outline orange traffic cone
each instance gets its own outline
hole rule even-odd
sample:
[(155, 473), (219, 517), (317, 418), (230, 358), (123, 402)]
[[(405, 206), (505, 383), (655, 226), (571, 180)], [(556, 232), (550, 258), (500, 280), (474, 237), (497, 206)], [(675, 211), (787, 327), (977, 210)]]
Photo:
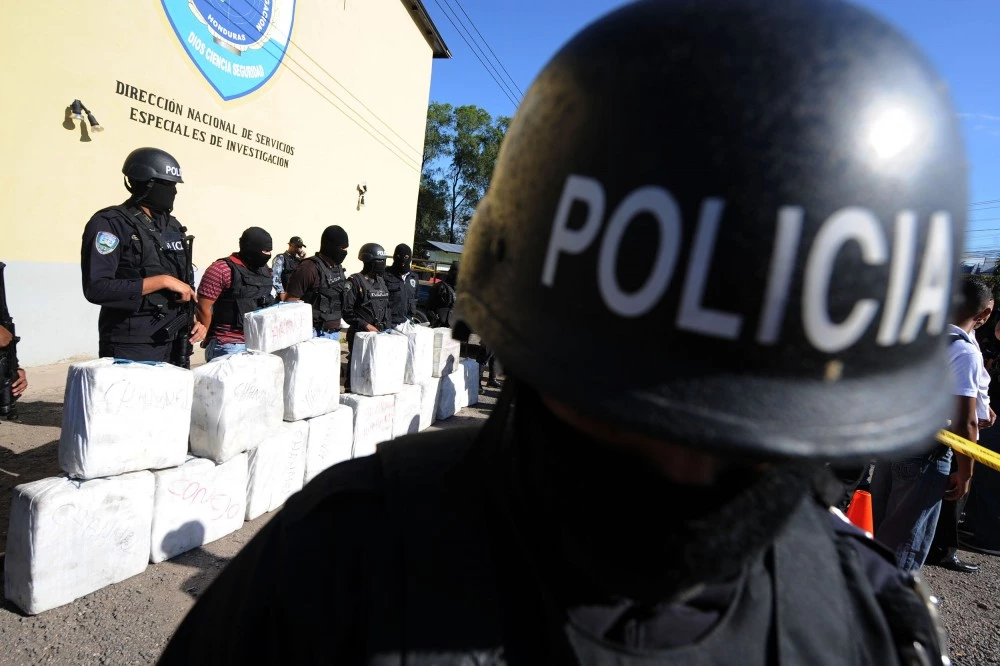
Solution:
[(861, 490), (857, 490), (854, 494), (846, 513), (846, 516), (851, 523), (868, 533), (868, 535), (873, 537), (874, 530), (873, 525), (872, 498), (869, 492)]

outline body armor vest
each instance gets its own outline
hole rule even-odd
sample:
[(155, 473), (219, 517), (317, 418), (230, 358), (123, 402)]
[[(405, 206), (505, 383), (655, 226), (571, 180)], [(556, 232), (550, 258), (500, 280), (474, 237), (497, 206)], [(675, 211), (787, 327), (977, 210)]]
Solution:
[(288, 282), (295, 269), (300, 265), (301, 261), (297, 256), (291, 255), (286, 252), (284, 254), (284, 258), (282, 270), (280, 276), (281, 283), (284, 288), (287, 289)]
[(244, 327), (244, 315), (255, 310), (274, 304), (275, 299), (272, 293), (272, 276), (271, 269), (265, 266), (255, 272), (227, 257), (222, 259), (231, 270), (231, 286), (222, 292), (218, 300), (214, 302), (210, 338), (219, 325), (228, 325), (233, 331), (242, 331)]
[(323, 322), (338, 320), (342, 318), (342, 301), (346, 278), (342, 265), (329, 266), (321, 257), (313, 256), (304, 260), (315, 263), (320, 278), (318, 287), (309, 289), (303, 296), (303, 301), (310, 303), (313, 309), (313, 323), (316, 328), (322, 328)]

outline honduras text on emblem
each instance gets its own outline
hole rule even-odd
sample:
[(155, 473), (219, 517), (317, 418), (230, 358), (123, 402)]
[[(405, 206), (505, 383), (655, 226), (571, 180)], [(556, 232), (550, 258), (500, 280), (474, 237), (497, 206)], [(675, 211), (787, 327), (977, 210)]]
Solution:
[(225, 101), (244, 96), (262, 86), (277, 70), (285, 54), (291, 36), (296, 0), (161, 0), (165, 12), (184, 49), (205, 78)]

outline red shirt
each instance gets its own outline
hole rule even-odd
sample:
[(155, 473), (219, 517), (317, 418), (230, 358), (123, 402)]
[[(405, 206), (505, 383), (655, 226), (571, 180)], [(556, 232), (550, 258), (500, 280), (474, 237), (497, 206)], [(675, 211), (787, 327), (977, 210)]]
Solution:
[[(222, 293), (232, 286), (232, 278), (231, 271), (226, 261), (220, 259), (210, 265), (201, 279), (197, 292), (199, 299), (203, 297), (214, 301), (218, 300)], [(212, 337), (216, 338), (219, 344), (225, 344), (232, 343), (245, 344), (245, 338), (243, 332), (234, 330), (227, 324), (220, 324), (215, 326)], [(246, 266), (233, 252), (228, 259), (239, 266)]]

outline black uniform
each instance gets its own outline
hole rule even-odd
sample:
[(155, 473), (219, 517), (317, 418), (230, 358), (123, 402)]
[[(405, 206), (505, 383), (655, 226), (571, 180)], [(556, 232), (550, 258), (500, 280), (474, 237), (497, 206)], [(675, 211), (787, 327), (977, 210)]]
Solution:
[(99, 318), (99, 355), (139, 361), (160, 361), (178, 363), (184, 346), (182, 333), (187, 316), (180, 309), (172, 293), (164, 290), (142, 297), (142, 278), (166, 274), (183, 280), (185, 264), (183, 241), (186, 229), (172, 215), (154, 212), (152, 219), (134, 205), (108, 207), (95, 213), (86, 226), (83, 234), (81, 256), (83, 292), (88, 301), (101, 306)]
[(456, 293), (454, 287), (443, 279), (435, 284), (431, 291), (427, 306), (429, 310), (435, 314), (437, 321), (434, 325), (437, 327), (450, 327), (453, 325), (452, 316), (453, 309), (456, 299)]
[[(311, 285), (302, 293), (302, 300), (311, 304), (312, 308), (314, 329), (321, 331), (339, 330), (340, 320), (344, 317), (343, 308), (347, 284), (346, 274), (341, 264), (332, 264), (318, 254), (304, 260), (303, 270), (313, 269), (318, 277), (318, 282), (302, 280)], [(289, 284), (285, 282), (286, 292)]]
[[(606, 511), (595, 502), (566, 508), (607, 478), (617, 461), (582, 436), (561, 443), (534, 417), (515, 418), (506, 427), (506, 409), (499, 407), (485, 427), (417, 434), (381, 445), (376, 455), (343, 463), (322, 474), (290, 502), (230, 564), (196, 604), (163, 654), (160, 664), (265, 662), (307, 664), (618, 664), (625, 666), (711, 664), (899, 665), (916, 640), (931, 658), (940, 652), (936, 626), (908, 576), (895, 568), (890, 555), (803, 490), (785, 494), (775, 534), (756, 548), (740, 550), (724, 531), (714, 537), (732, 561), (731, 574), (690, 587), (684, 600), (660, 601), (652, 590), (609, 572), (638, 569), (640, 576), (661, 567), (659, 548), (681, 549), (684, 519), (660, 521), (681, 506), (645, 506), (651, 517), (612, 501), (610, 511), (625, 510), (617, 519), (598, 523), (590, 510)], [(662, 523), (660, 530), (634, 529), (649, 520)], [(615, 479), (625, 484), (635, 479), (631, 472)], [(591, 541), (573, 542), (580, 534), (593, 536)], [(679, 541), (662, 538), (675, 530)]]
[(213, 305), (213, 310), (211, 326), (207, 338), (213, 337), (217, 327), (224, 325), (236, 331), (244, 331), (244, 315), (264, 307), (274, 304), (276, 300), (273, 294), (272, 270), (265, 265), (255, 271), (226, 257), (219, 260), (227, 264), (231, 272), (231, 286), (222, 292)]
[(380, 331), (385, 330), (391, 326), (391, 313), (389, 301), (389, 291), (385, 279), (381, 276), (375, 276), (372, 280), (359, 272), (350, 276), (347, 290), (344, 299), (343, 318), (350, 326), (352, 332), (362, 332), (366, 330), (366, 325), (373, 325)]
[(384, 279), (389, 292), (389, 303), (391, 311), (391, 325), (396, 326), (412, 319), (416, 315), (418, 277), (411, 271), (403, 271), (395, 266), (388, 266), (385, 272)]

